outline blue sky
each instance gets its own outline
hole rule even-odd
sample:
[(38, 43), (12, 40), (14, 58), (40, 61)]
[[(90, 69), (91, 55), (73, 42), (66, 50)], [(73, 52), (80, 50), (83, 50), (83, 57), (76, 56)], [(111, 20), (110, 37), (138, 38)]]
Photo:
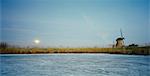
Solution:
[(115, 39), (120, 36), (120, 28), (122, 29), (124, 37), (125, 37), (125, 44), (127, 45), (132, 43), (141, 44), (150, 42), (148, 35), (150, 33), (148, 30), (150, 25), (149, 24), (149, 0), (1, 0), (1, 41), (7, 42), (13, 44), (23, 46), (32, 46), (36, 45), (32, 42), (36, 39), (38, 39), (41, 41), (40, 46), (43, 47), (96, 47), (94, 46), (101, 47), (106, 47), (113, 43), (114, 42), (115, 44)]

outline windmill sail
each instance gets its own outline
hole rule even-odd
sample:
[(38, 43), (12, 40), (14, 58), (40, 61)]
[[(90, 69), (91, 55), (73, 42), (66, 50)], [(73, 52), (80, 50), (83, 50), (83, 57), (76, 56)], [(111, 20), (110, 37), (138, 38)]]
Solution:
[(122, 30), (120, 28), (121, 38), (124, 38), (122, 32)]

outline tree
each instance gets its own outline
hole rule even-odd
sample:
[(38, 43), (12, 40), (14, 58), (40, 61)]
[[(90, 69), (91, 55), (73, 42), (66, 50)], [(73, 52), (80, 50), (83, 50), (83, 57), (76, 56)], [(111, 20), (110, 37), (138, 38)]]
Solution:
[(136, 44), (131, 44), (127, 47), (131, 47), (134, 48), (139, 46)]
[(4, 49), (8, 47), (8, 44), (5, 42), (1, 42), (0, 44), (0, 48)]

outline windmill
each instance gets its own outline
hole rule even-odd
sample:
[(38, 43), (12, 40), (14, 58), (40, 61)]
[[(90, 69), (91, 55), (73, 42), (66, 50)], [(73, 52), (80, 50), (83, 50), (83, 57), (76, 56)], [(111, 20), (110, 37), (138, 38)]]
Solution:
[(120, 31), (121, 37), (118, 37), (116, 40), (116, 48), (123, 48), (124, 46), (124, 41), (123, 41), (125, 38), (123, 36), (121, 28)]

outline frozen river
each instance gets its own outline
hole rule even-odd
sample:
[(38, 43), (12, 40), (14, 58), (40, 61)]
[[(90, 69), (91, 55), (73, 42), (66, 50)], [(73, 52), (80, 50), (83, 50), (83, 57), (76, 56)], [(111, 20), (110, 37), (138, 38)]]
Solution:
[(1, 58), (0, 65), (1, 74), (0, 76), (150, 76), (150, 56), (129, 55), (124, 55), (106, 54), (1, 54), (0, 57)]

